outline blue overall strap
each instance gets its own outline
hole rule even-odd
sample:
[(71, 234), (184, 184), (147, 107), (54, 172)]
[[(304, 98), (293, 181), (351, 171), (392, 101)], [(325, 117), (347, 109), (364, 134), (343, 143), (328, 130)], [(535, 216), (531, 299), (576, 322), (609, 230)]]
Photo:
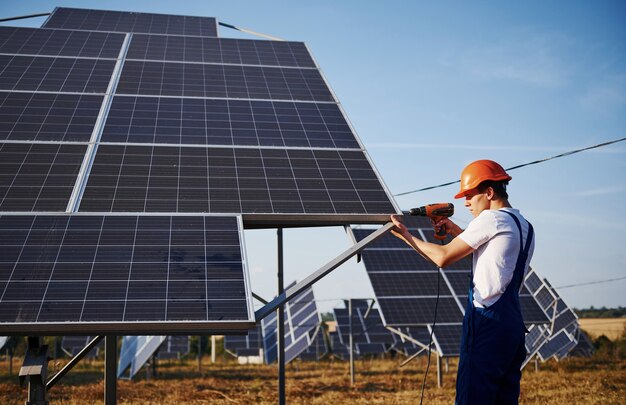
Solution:
[(510, 212), (505, 210), (499, 210), (508, 214), (509, 214), (513, 219), (516, 224), (518, 229), (520, 233), (520, 252), (517, 260), (516, 269), (521, 268), (521, 274), (514, 273), (514, 277), (510, 282), (515, 282), (514, 286), (518, 289), (520, 289), (523, 278), (529, 251), (534, 235), (534, 231), (533, 227), (531, 223), (527, 221), (528, 225), (528, 233), (525, 246), (523, 240), (523, 233), (522, 229), (521, 224), (517, 216)]

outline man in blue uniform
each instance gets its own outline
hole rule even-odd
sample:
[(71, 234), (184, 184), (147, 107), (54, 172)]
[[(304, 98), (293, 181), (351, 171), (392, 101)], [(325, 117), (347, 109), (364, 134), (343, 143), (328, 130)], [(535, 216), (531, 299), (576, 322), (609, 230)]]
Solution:
[(420, 253), (426, 256), (440, 267), (446, 267), (473, 252), (473, 273), (463, 325), (463, 333), (457, 381), (456, 404), (517, 404), (520, 391), (521, 365), (526, 355), (524, 343), (526, 329), (523, 322), (519, 300), (519, 291), (534, 250), (533, 228), (517, 210), (510, 205), (506, 188), (511, 178), (499, 164), (490, 160), (478, 160), (465, 167), (461, 175), (461, 188), (454, 198), (465, 198), (465, 205), (475, 217), (464, 231), (447, 218), (434, 224), (436, 231), (443, 227), (454, 239), (444, 246), (423, 241), (410, 234), (397, 215), (391, 217), (396, 227), (392, 232)]

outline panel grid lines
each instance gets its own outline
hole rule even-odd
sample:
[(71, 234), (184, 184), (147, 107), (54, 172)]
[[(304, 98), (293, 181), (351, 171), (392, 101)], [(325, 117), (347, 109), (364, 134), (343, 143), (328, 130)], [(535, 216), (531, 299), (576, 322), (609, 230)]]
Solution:
[(3, 288), (0, 300), (0, 321), (4, 326), (12, 323), (87, 322), (131, 322), (139, 320), (161, 322), (234, 320), (246, 321), (248, 317), (245, 281), (236, 218), (199, 217), (195, 216), (175, 217), (131, 216), (49, 215), (45, 216), (0, 216), (0, 284)]

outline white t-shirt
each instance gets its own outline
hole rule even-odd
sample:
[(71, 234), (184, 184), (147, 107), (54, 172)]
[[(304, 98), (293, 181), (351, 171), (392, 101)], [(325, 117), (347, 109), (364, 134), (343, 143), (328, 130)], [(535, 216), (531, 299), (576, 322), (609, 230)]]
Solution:
[[(485, 210), (478, 215), (458, 237), (474, 249), (473, 258), (474, 305), (480, 307), (491, 306), (501, 297), (512, 279), (517, 259), (520, 252), (519, 230), (510, 215), (500, 211), (505, 210), (515, 215), (520, 221), (523, 233), (523, 240), (525, 245), (528, 233), (528, 223), (522, 216), (517, 209), (509, 208), (504, 208), (500, 210)], [(525, 269), (526, 273), (533, 254), (535, 241), (533, 236)]]

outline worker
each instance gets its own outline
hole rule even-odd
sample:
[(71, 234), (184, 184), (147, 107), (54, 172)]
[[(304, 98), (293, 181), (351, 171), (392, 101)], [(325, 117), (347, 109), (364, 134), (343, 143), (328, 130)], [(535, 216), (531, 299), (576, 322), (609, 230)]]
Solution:
[(509, 203), (506, 188), (511, 178), (499, 164), (490, 160), (478, 160), (467, 165), (461, 173), (460, 190), (454, 198), (465, 198), (465, 205), (474, 217), (464, 231), (447, 217), (433, 224), (437, 232), (442, 228), (454, 238), (445, 245), (430, 243), (411, 235), (399, 216), (391, 216), (394, 226), (391, 232), (442, 268), (455, 262), (472, 253), (473, 257), (473, 268), (465, 314), (456, 389), (456, 404), (518, 404), (520, 391), (521, 365), (526, 356), (525, 343), (525, 328), (520, 308), (519, 291), (534, 250), (533, 226)]

